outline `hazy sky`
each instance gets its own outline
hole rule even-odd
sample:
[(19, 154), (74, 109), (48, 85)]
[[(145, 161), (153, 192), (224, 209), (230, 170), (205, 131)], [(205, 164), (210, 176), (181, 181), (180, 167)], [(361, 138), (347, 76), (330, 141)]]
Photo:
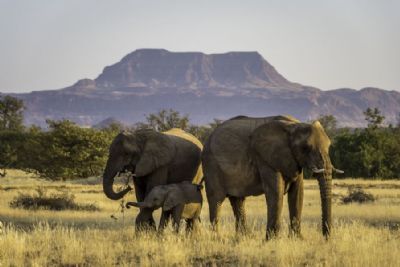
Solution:
[(348, 87), (358, 89), (368, 85), (393, 90), (400, 90), (400, 1), (380, 0), (345, 0), (325, 1), (321, 0), (285, 1), (224, 1), (220, 0), (206, 1), (175, 0), (144, 1), (56, 0), (0, 0), (0, 92), (19, 92), (63, 88), (82, 78), (96, 78), (106, 65), (111, 65), (133, 50), (140, 48), (163, 48), (173, 51), (201, 51), (207, 53), (234, 51), (258, 51), (283, 75), (289, 80), (326, 89)]

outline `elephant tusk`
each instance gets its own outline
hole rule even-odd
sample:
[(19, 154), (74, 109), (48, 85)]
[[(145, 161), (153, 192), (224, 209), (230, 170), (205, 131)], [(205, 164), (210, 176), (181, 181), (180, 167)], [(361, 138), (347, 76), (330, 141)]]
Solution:
[(333, 171), (340, 174), (343, 174), (345, 172), (343, 170), (337, 169), (333, 167)]
[(326, 170), (324, 168), (320, 169), (314, 168), (312, 169), (313, 173), (322, 173)]

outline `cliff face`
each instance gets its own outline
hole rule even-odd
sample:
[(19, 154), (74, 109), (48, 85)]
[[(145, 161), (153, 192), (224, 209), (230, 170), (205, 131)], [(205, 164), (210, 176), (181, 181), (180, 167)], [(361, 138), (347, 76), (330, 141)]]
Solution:
[(359, 91), (351, 89), (341, 89), (326, 91), (288, 81), (257, 52), (233, 52), (221, 54), (206, 54), (198, 52), (182, 52), (176, 53), (161, 49), (140, 49), (129, 54), (116, 64), (105, 67), (102, 73), (95, 79), (83, 79), (71, 86), (60, 90), (40, 91), (24, 94), (13, 94), (25, 101), (27, 108), (25, 113), (26, 123), (44, 125), (45, 119), (70, 119), (84, 125), (93, 125), (107, 118), (112, 117), (124, 123), (132, 123), (143, 120), (145, 114), (152, 113), (164, 108), (172, 108), (189, 115), (193, 122), (202, 124), (209, 122), (214, 118), (225, 119), (236, 115), (263, 116), (278, 114), (290, 114), (302, 120), (311, 120), (322, 114), (331, 114), (337, 117), (341, 125), (350, 126), (365, 126), (363, 111), (368, 107), (377, 107), (382, 110), (388, 122), (395, 122), (400, 111), (400, 92), (388, 91), (375, 88), (365, 88)]

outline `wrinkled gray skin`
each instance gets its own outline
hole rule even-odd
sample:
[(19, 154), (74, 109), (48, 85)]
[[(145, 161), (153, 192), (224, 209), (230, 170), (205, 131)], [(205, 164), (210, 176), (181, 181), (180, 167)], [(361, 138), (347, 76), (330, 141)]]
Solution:
[(329, 152), (330, 140), (318, 121), (311, 124), (301, 123), (292, 117), (280, 116), (260, 118), (252, 118), (241, 116), (230, 119), (218, 126), (205, 144), (202, 156), (203, 169), (209, 208), (210, 220), (215, 230), (217, 230), (219, 208), (225, 197), (229, 198), (236, 220), (236, 231), (246, 231), (244, 202), (246, 196), (265, 194), (268, 212), (267, 225), (267, 240), (279, 232), (284, 193), (288, 195), (291, 234), (300, 235), (300, 226), (303, 201), (303, 168), (309, 168), (315, 172), (315, 177), (319, 180), (322, 210), (322, 232), (327, 238), (331, 228), (332, 169), (334, 169), (329, 158)]
[(128, 202), (126, 207), (133, 206), (141, 208), (154, 209), (162, 208), (163, 215), (161, 219), (159, 229), (160, 233), (164, 230), (172, 215), (173, 221), (173, 225), (176, 232), (179, 232), (180, 223), (182, 218), (186, 220), (187, 225), (186, 230), (190, 232), (195, 229), (200, 215), (202, 204), (202, 196), (201, 192), (202, 186), (194, 184), (185, 181), (181, 183), (157, 186), (152, 189), (142, 202)]
[[(114, 178), (119, 173), (128, 170), (134, 173), (134, 182), (136, 197), (138, 201), (143, 201), (152, 188), (156, 186), (187, 181), (191, 182), (196, 173), (200, 163), (201, 150), (194, 144), (180, 137), (169, 135), (146, 129), (147, 130), (138, 130), (132, 133), (128, 132), (124, 132), (117, 135), (110, 146), (109, 156), (103, 176), (103, 190), (106, 196), (112, 200), (116, 200), (120, 199), (132, 189), (129, 187), (120, 192), (115, 192), (113, 188)], [(143, 228), (155, 229), (155, 223), (152, 215), (154, 208), (141, 208), (136, 220), (136, 228), (139, 230)]]

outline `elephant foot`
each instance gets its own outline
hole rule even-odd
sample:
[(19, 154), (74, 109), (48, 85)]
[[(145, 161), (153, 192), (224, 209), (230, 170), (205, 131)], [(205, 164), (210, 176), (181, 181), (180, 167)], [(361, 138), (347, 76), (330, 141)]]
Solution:
[(277, 238), (279, 234), (279, 231), (277, 230), (267, 230), (266, 235), (266, 239), (267, 241), (273, 239)]
[(300, 226), (298, 225), (294, 226), (293, 226), (289, 228), (289, 238), (294, 238), (303, 239), (303, 237), (301, 233)]
[(249, 232), (246, 226), (244, 225), (237, 225), (236, 228), (236, 233), (239, 235), (248, 235), (249, 233)]
[(157, 229), (154, 221), (147, 221), (145, 222), (136, 222), (135, 227), (136, 232), (140, 233), (145, 232), (155, 232)]
[(211, 227), (211, 232), (215, 234), (218, 234), (219, 233), (219, 229), (218, 225), (212, 224)]
[(162, 238), (165, 236), (164, 233), (164, 229), (158, 229), (157, 233), (157, 237)]
[(291, 231), (289, 231), (289, 238), (294, 238), (302, 240), (304, 240), (304, 239), (303, 235), (299, 232)]
[(155, 227), (148, 225), (139, 225), (141, 226), (136, 226), (135, 228), (135, 232), (139, 234), (152, 232), (156, 233), (157, 231), (156, 232), (156, 227)]
[(199, 229), (198, 228), (195, 228), (191, 229), (186, 229), (185, 233), (186, 235), (186, 237), (192, 238), (190, 237), (195, 236), (199, 233)]

